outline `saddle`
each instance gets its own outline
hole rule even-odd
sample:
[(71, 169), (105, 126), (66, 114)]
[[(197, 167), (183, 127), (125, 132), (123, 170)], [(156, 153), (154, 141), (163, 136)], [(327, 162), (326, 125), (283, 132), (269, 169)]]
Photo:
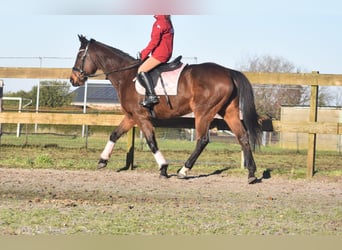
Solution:
[[(159, 65), (155, 68), (150, 71), (149, 74), (152, 80), (152, 85), (157, 95), (164, 95), (168, 98), (169, 95), (177, 95), (178, 84), (178, 80), (182, 71), (186, 65), (181, 62), (182, 56), (178, 56), (177, 58), (168, 63), (163, 63)], [(140, 84), (137, 79), (135, 82), (135, 87), (138, 94), (145, 95), (145, 88)]]
[(157, 85), (158, 80), (163, 72), (167, 72), (175, 70), (179, 68), (184, 64), (181, 62), (182, 56), (180, 55), (170, 62), (166, 63), (163, 63), (159, 65), (155, 68), (150, 71), (149, 74), (151, 76), (154, 87)]

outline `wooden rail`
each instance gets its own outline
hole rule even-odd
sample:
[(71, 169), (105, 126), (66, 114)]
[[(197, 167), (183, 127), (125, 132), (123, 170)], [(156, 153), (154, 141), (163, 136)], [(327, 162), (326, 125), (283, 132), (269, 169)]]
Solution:
[(98, 114), (76, 114), (54, 113), (27, 113), (23, 112), (19, 113), (15, 112), (0, 112), (0, 123), (10, 123), (14, 124), (18, 123), (25, 124), (49, 124), (72, 125), (92, 125), (113, 126), (117, 126), (123, 118), (123, 115)]
[[(77, 114), (55, 113), (27, 113), (23, 112), (19, 113), (15, 112), (2, 112), (0, 115), (0, 123), (17, 124), (15, 123), (28, 124), (49, 124), (72, 125), (88, 125), (111, 126), (118, 126), (124, 115), (116, 114)], [(319, 134), (342, 134), (342, 123), (324, 122), (307, 122), (303, 121), (297, 122), (288, 122), (272, 120), (273, 131), (280, 132), (314, 133)], [(164, 120), (152, 120), (153, 124), (157, 127), (168, 127), (172, 128), (176, 127), (187, 128), (194, 128), (194, 123), (193, 118), (187, 118), (181, 117), (179, 118)], [(229, 130), (229, 129), (222, 119), (215, 119), (210, 127), (215, 127), (222, 129)]]
[[(253, 72), (244, 72), (248, 79), (254, 84), (275, 84), (298, 85), (312, 85), (315, 80), (316, 84), (322, 86), (342, 86), (342, 75), (334, 74), (298, 73), (275, 73)], [(30, 68), (22, 67), (0, 67), (0, 78), (14, 78), (37, 79), (69, 79), (71, 74), (71, 68), (40, 68), (34, 67)], [(104, 76), (99, 76), (92, 79), (105, 79)]]
[[(51, 113), (5, 112), (0, 112), (0, 123), (14, 124), (18, 123), (25, 124), (43, 124), (76, 125), (87, 125), (110, 126), (117, 126), (123, 118), (123, 115), (117, 114), (80, 114)], [(324, 122), (308, 122), (304, 121), (296, 122), (284, 122), (273, 120), (272, 123), (273, 128), (272, 131), (281, 132), (313, 133), (320, 134), (333, 134), (342, 135), (342, 123)], [(194, 122), (193, 118), (187, 117), (188, 118), (182, 117), (166, 120), (151, 120), (156, 127), (168, 127), (172, 128), (176, 127), (185, 128), (194, 128)], [(222, 119), (215, 119), (211, 125), (212, 128), (217, 127), (218, 129), (229, 130), (229, 129)], [(270, 129), (265, 128), (266, 131)]]

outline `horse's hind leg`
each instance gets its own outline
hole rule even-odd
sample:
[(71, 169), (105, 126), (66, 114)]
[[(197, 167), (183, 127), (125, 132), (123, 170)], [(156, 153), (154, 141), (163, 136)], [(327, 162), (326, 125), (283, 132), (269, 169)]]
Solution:
[(106, 167), (113, 150), (116, 142), (121, 136), (127, 132), (134, 126), (135, 122), (131, 119), (126, 116), (124, 118), (116, 129), (114, 129), (110, 136), (110, 137), (105, 147), (100, 156), (100, 159), (98, 163), (98, 169)]
[(228, 115), (228, 112), (224, 117), (224, 119), (233, 133), (234, 133), (240, 145), (241, 145), (244, 156), (244, 165), (248, 170), (248, 182), (249, 184), (253, 184), (257, 182), (258, 180), (255, 176), (256, 169), (256, 165), (254, 160), (249, 141), (249, 138), (247, 132), (242, 123), (240, 120), (239, 116), (238, 111)]

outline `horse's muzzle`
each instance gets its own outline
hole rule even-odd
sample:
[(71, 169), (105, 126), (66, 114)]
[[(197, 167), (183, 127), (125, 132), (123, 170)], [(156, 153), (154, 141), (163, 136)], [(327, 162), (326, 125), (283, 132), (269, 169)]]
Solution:
[(76, 83), (73, 78), (74, 77), (72, 77), (71, 76), (69, 80), (72, 85), (73, 86), (75, 87), (80, 85), (77, 84)]
[(87, 77), (82, 74), (77, 73), (73, 72), (69, 79), (71, 84), (75, 87), (79, 86), (84, 85), (85, 81), (87, 81)]

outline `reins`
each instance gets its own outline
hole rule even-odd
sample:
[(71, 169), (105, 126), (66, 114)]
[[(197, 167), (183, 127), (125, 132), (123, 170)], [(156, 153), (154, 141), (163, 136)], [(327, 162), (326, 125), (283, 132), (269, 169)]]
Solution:
[(107, 72), (95, 74), (85, 74), (83, 75), (90, 78), (95, 77), (97, 77), (103, 75), (105, 75), (107, 79), (108, 75), (109, 75), (113, 73), (119, 72), (131, 69), (136, 67), (140, 65), (142, 63), (140, 62), (121, 68), (117, 69)]

